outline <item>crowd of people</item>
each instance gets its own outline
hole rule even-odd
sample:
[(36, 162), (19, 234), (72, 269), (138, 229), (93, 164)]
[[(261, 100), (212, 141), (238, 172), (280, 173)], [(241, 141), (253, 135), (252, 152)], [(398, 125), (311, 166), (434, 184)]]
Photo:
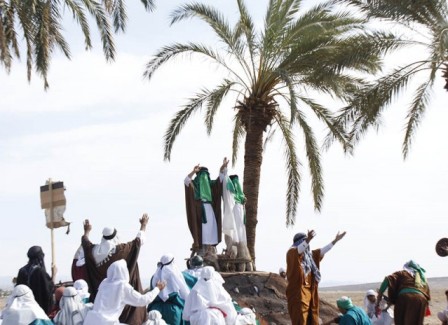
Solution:
[[(355, 306), (349, 297), (343, 296), (336, 301), (336, 305), (341, 314), (325, 324), (362, 325), (423, 325), (425, 316), (430, 315), (429, 305), (430, 297), (430, 289), (425, 275), (427, 271), (414, 261), (410, 260), (404, 264), (403, 269), (386, 276), (377, 290), (370, 289), (366, 293), (364, 300), (364, 308)], [(287, 269), (279, 268), (279, 275), (287, 281), (286, 292), (288, 310), (292, 325), (300, 325), (321, 324), (322, 322), (319, 316), (319, 303), (318, 288), (321, 277), (320, 270), (320, 262), (328, 251), (340, 240), (345, 237), (345, 232), (337, 233), (333, 241), (324, 247), (319, 249), (311, 250), (309, 244), (316, 235), (315, 230), (311, 230), (307, 233), (297, 233), (293, 239), (293, 244), (287, 252), (286, 257)], [(436, 314), (443, 325), (448, 325), (448, 308)], [(446, 293), (448, 302), (448, 289)]]
[[(72, 263), (73, 286), (55, 286), (56, 267), (52, 264), (51, 275), (47, 273), (44, 261), (44, 252), (40, 246), (33, 246), (27, 251), (28, 263), (19, 270), (15, 287), (0, 315), (0, 325), (54, 324), (67, 325), (113, 325), (117, 324), (146, 325), (166, 324), (175, 325), (231, 325), (258, 324), (254, 312), (248, 308), (241, 308), (224, 288), (222, 275), (213, 266), (213, 254), (224, 233), (227, 256), (250, 261), (244, 222), (244, 209), (245, 197), (236, 175), (227, 176), (228, 159), (224, 158), (218, 178), (212, 181), (207, 168), (196, 165), (184, 180), (187, 221), (193, 241), (192, 254), (186, 270), (181, 271), (171, 253), (161, 256), (147, 289), (142, 288), (138, 263), (140, 249), (144, 242), (149, 217), (146, 213), (139, 219), (140, 227), (135, 238), (127, 243), (120, 242), (116, 228), (104, 227), (99, 243), (93, 243), (89, 237), (92, 227), (89, 219), (83, 222), (84, 233)], [(326, 324), (336, 323), (347, 325), (423, 325), (423, 320), (428, 311), (430, 293), (424, 269), (413, 261), (408, 261), (402, 269), (386, 277), (377, 290), (369, 290), (366, 294), (363, 308), (354, 305), (349, 297), (342, 297), (335, 302), (341, 314)], [(345, 236), (347, 232), (338, 232), (333, 240), (322, 248), (311, 250), (310, 243), (317, 234), (313, 229), (305, 233), (297, 233), (293, 238), (293, 243), (286, 253), (286, 270), (280, 267), (279, 274), (286, 282), (286, 296), (288, 312), (292, 325), (320, 325), (319, 302), (320, 263), (326, 254)], [(448, 321), (447, 311), (438, 314), (440, 320), (446, 325)], [(242, 271), (251, 269), (251, 263), (245, 263)]]
[(0, 315), (0, 322), (4, 325), (26, 325), (30, 324), (105, 325), (122, 324), (137, 325), (164, 324), (177, 325), (190, 324), (194, 325), (211, 324), (233, 325), (256, 324), (255, 314), (251, 309), (239, 307), (223, 286), (224, 280), (213, 266), (204, 265), (204, 260), (213, 255), (223, 232), (227, 246), (226, 254), (232, 258), (243, 257), (250, 262), (245, 231), (244, 208), (245, 198), (236, 175), (227, 176), (228, 159), (224, 158), (218, 179), (211, 180), (207, 168), (197, 165), (184, 181), (186, 195), (185, 199), (188, 225), (193, 239), (192, 256), (188, 264), (190, 269), (180, 271), (172, 254), (165, 254), (160, 259), (148, 289), (143, 289), (141, 282), (138, 261), (140, 250), (145, 240), (145, 233), (149, 218), (146, 213), (139, 219), (140, 227), (136, 237), (127, 243), (120, 242), (116, 228), (104, 227), (99, 243), (93, 243), (89, 237), (92, 227), (90, 220), (85, 220), (83, 224), (84, 233), (75, 254), (72, 265), (73, 286), (55, 286), (56, 267), (52, 265), (50, 276), (47, 272), (44, 261), (44, 252), (40, 246), (32, 246), (28, 252), (28, 263), (19, 270), (15, 288)]
[[(157, 269), (151, 279), (149, 288), (142, 290), (137, 266), (138, 248), (143, 240), (148, 217), (144, 214), (140, 221), (141, 227), (136, 239), (127, 243), (112, 243), (117, 234), (115, 230), (109, 235), (109, 228), (104, 228), (101, 244), (92, 245), (87, 237), (92, 225), (87, 219), (84, 223), (84, 234), (82, 241), (84, 252), (84, 264), (75, 262), (73, 275), (86, 274), (86, 279), (74, 279), (73, 285), (56, 287), (43, 264), (44, 253), (40, 247), (33, 246), (28, 252), (29, 262), (18, 271), (17, 283), (2, 312), (0, 323), (4, 325), (52, 324), (65, 325), (101, 325), (124, 324), (154, 325), (159, 324), (223, 324), (230, 325), (256, 324), (255, 314), (250, 309), (238, 307), (223, 286), (224, 281), (220, 274), (211, 266), (206, 266), (201, 256), (196, 255), (189, 261), (190, 268), (181, 272), (172, 254), (163, 255), (157, 265)], [(90, 273), (91, 262), (95, 262), (96, 272)], [(87, 272), (77, 272), (75, 268), (85, 268)]]

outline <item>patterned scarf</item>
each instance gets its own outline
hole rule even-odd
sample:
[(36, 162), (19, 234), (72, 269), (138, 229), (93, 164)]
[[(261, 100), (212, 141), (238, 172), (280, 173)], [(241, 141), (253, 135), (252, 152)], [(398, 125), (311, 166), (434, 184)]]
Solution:
[[(308, 246), (303, 253), (304, 254), (301, 265), (302, 265), (303, 271), (306, 277), (310, 272), (312, 272), (315, 278), (316, 282), (320, 283), (321, 277), (320, 271), (316, 265), (311, 252), (309, 246)], [(293, 247), (297, 247), (298, 246), (305, 241), (307, 237), (304, 233), (303, 235), (305, 236), (301, 236), (298, 240), (294, 242)], [(298, 237), (296, 234), (295, 238)]]
[(417, 288), (421, 288), (426, 286), (427, 284), (425, 273), (426, 271), (420, 265), (416, 263), (412, 260), (411, 260), (404, 264), (404, 269), (410, 273), (415, 277), (415, 284)]

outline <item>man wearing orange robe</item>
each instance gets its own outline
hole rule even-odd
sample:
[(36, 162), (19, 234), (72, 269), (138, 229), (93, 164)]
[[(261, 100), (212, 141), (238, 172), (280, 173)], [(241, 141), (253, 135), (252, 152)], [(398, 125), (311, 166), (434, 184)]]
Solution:
[(340, 240), (345, 236), (346, 232), (340, 233), (338, 232), (334, 240), (329, 244), (322, 248), (311, 251), (309, 247), (310, 241), (314, 238), (316, 234), (314, 230), (309, 230), (308, 234), (302, 233), (296, 234), (293, 239), (293, 244), (286, 254), (287, 268), (286, 272), (288, 281), (286, 292), (289, 313), (292, 325), (319, 325), (319, 308), (318, 285), (321, 278), (319, 268), (320, 262), (326, 253)]

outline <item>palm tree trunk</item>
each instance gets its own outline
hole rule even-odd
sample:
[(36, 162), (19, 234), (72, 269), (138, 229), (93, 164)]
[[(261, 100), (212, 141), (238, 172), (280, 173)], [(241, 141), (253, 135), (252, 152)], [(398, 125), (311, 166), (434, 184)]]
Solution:
[(255, 250), (256, 228), (258, 221), (257, 217), (258, 205), (258, 199), (260, 179), (260, 175), (263, 151), (263, 137), (264, 127), (256, 123), (252, 123), (246, 130), (245, 146), (244, 165), (244, 175), (243, 188), (247, 200), (245, 205), (246, 211), (246, 231), (248, 248), (252, 258), (254, 270), (256, 270), (255, 261)]

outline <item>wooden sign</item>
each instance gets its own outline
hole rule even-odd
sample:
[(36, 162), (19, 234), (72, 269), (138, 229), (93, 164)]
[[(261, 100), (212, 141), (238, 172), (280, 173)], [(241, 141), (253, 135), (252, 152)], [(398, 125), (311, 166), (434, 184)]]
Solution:
[[(64, 182), (54, 182), (56, 183), (51, 183), (40, 187), (41, 209), (49, 209), (51, 206), (54, 207), (66, 205), (66, 199), (64, 193), (65, 189), (63, 183)], [(51, 184), (51, 189), (49, 188)]]

